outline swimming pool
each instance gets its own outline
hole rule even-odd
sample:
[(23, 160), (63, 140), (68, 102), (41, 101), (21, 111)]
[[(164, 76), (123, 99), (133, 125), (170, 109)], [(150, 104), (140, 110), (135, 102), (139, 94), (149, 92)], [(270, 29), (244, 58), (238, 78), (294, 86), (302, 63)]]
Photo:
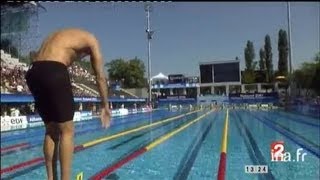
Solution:
[[(114, 118), (111, 128), (107, 130), (101, 129), (99, 120), (85, 121), (76, 124), (75, 151), (73, 165), (73, 178), (82, 171), (84, 179), (103, 177), (108, 179), (217, 179), (218, 171), (223, 172), (219, 166), (223, 141), (226, 141), (226, 160), (225, 179), (318, 179), (320, 164), (319, 160), (320, 130), (320, 120), (276, 110), (263, 111), (259, 110), (229, 110), (208, 110), (187, 112), (183, 111), (171, 112), (164, 110), (155, 111), (151, 113), (130, 115), (122, 118)], [(46, 175), (42, 157), (42, 148), (43, 128), (35, 128), (27, 130), (1, 133), (1, 179), (44, 179)], [(290, 152), (295, 160), (297, 148), (303, 148), (300, 153), (307, 153), (302, 161), (288, 162), (271, 162), (270, 145), (276, 141), (284, 141), (285, 152)], [(245, 173), (245, 165), (268, 165), (268, 173), (260, 174)], [(226, 120), (228, 121), (226, 132), (227, 138), (223, 140), (224, 129)]]

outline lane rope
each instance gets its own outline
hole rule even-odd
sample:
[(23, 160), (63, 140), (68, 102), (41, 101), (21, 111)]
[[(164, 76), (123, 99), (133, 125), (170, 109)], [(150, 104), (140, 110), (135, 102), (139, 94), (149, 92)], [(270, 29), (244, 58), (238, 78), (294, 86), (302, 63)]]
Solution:
[(140, 148), (127, 156), (116, 163), (99, 172), (90, 178), (92, 180), (98, 180), (103, 178), (122, 166), (127, 163), (144, 153), (151, 150), (152, 149), (170, 138), (188, 127), (204, 118), (206, 116), (213, 111), (210, 111), (189, 122), (185, 124), (179, 128), (168, 133), (160, 137), (153, 142), (148, 145), (144, 146), (145, 147)]
[[(79, 145), (74, 148), (74, 153), (76, 153), (85, 149), (91, 146), (93, 146), (99, 144), (103, 142), (117, 138), (136, 132), (141, 131), (141, 130), (168, 122), (181, 118), (200, 111), (201, 110), (196, 110), (190, 112), (173, 117), (169, 118), (153, 123), (146, 125), (141, 126), (130, 130), (126, 130), (110, 136), (108, 136), (101, 138)], [(38, 157), (24, 162), (13, 165), (6, 168), (1, 169), (1, 176), (6, 173), (9, 173), (14, 171), (18, 171), (19, 169), (26, 168), (29, 166), (33, 166), (44, 162), (44, 157)]]
[(228, 139), (228, 129), (229, 113), (229, 109), (227, 109), (226, 114), (224, 128), (222, 136), (221, 152), (220, 157), (218, 172), (218, 176), (217, 179), (220, 180), (225, 180), (226, 164), (227, 149)]

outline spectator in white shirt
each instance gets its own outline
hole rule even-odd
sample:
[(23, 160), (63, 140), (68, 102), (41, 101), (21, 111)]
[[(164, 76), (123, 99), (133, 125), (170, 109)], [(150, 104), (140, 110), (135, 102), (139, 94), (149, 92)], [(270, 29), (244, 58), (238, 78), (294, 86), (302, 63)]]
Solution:
[(23, 90), (23, 86), (19, 84), (18, 84), (16, 88), (17, 90), (17, 92), (21, 93)]
[(11, 111), (10, 114), (11, 117), (16, 117), (20, 115), (20, 113), (19, 109), (13, 108), (11, 108), (10, 111)]

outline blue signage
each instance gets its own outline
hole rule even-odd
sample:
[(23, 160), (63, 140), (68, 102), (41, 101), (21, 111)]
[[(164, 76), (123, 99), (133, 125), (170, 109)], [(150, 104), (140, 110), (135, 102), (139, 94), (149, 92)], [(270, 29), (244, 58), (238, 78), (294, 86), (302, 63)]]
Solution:
[(274, 103), (278, 102), (278, 93), (274, 92), (272, 93), (233, 93), (229, 94), (229, 103)]
[(33, 123), (42, 122), (42, 118), (38, 115), (31, 115), (27, 116), (27, 119), (28, 123)]
[[(1, 94), (1, 103), (29, 103), (34, 102), (34, 99), (32, 95), (26, 94)], [(146, 100), (142, 98), (132, 98), (128, 99), (120, 98), (111, 98), (107, 100), (110, 102), (145, 102)], [(100, 98), (94, 97), (74, 97), (74, 101), (77, 102), (100, 102)]]
[(158, 98), (159, 102), (193, 102), (197, 100), (194, 98), (188, 98), (185, 96), (168, 96), (165, 98), (159, 98), (159, 100)]
[(179, 83), (175, 84), (156, 84), (152, 85), (152, 89), (163, 89), (178, 88), (191, 88), (200, 87), (199, 84), (200, 83)]

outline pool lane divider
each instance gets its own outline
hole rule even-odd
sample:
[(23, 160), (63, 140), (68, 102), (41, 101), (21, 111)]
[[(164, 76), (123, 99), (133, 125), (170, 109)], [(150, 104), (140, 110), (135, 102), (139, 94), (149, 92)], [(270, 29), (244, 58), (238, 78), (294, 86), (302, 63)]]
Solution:
[[(29, 127), (26, 129), (19, 129), (10, 131), (6, 131), (3, 133), (9, 133), (21, 131), (25, 131), (28, 129), (32, 130), (32, 132), (16, 134), (17, 135), (7, 135), (3, 137), (1, 137), (1, 141), (4, 142), (8, 142), (23, 139), (28, 138), (32, 139), (33, 137), (37, 137), (40, 135), (44, 134), (44, 126), (37, 126), (35, 127)], [(91, 119), (93, 120), (76, 121), (75, 123), (75, 127), (78, 128), (78, 126), (82, 126), (85, 124), (91, 124), (101, 122), (96, 118)]]
[(12, 151), (13, 150), (22, 148), (26, 147), (30, 145), (30, 143), (26, 142), (25, 143), (21, 143), (13, 145), (7, 147), (1, 148), (0, 153), (1, 151), (1, 156), (2, 154), (3, 153), (4, 153), (8, 151)]
[[(183, 114), (169, 118), (149, 124), (128, 130), (123, 131), (118, 133), (101, 138), (100, 138), (96, 140), (90, 141), (81, 145), (75, 146), (74, 151), (74, 153), (76, 153), (92, 146), (94, 146), (103, 142), (121, 137), (132, 133), (136, 132), (155, 126), (168, 122), (181, 118), (186, 116), (201, 111), (199, 110), (195, 110), (197, 111), (192, 111), (185, 114)], [(1, 169), (1, 176), (2, 176), (7, 173), (10, 173), (18, 171), (21, 169), (26, 168), (33, 166), (35, 166), (39, 164), (44, 163), (44, 157), (39, 157), (27, 161), (10, 166), (6, 168)]]
[[(43, 143), (43, 139), (39, 139), (39, 142), (36, 141), (38, 140), (35, 140), (31, 142), (25, 142), (8, 146), (0, 149), (1, 155), (2, 156), (10, 154), (15, 152), (18, 151), (26, 150), (37, 146), (42, 144)], [(82, 135), (89, 132), (98, 130), (102, 130), (103, 128), (99, 126), (100, 127), (94, 128), (82, 129), (82, 130), (75, 133), (77, 135)], [(127, 124), (136, 122), (140, 120), (138, 117), (136, 117), (132, 120), (128, 120), (130, 121), (122, 122), (121, 120), (117, 120), (121, 122), (119, 122), (111, 124), (111, 127), (117, 126), (123, 124)], [(94, 122), (92, 123), (97, 123), (98, 122)], [(120, 117), (115, 117), (118, 118)], [(162, 118), (164, 117), (159, 117)], [(168, 118), (170, 117), (165, 117)], [(89, 122), (91, 123), (93, 122)], [(81, 126), (83, 126), (82, 124)], [(42, 133), (44, 133), (43, 131)]]
[(203, 127), (201, 128), (195, 133), (196, 135), (190, 145), (187, 149), (185, 154), (181, 161), (178, 169), (173, 179), (176, 180), (183, 180), (188, 179), (189, 174), (192, 167), (197, 157), (202, 146), (204, 141), (209, 133), (210, 129), (211, 131), (212, 126), (215, 121), (216, 116), (208, 123), (203, 125)]
[(91, 177), (88, 179), (93, 180), (99, 180), (113, 172), (121, 167), (125, 164), (136, 158), (146, 152), (151, 150), (155, 147), (167, 140), (178, 133), (182, 131), (193, 124), (199, 121), (213, 111), (210, 111), (189, 122), (183, 125), (179, 128), (172, 131), (156, 139), (156, 140), (149, 144), (139, 149), (128, 155), (114, 164), (102, 170)]
[[(28, 129), (38, 129), (40, 130), (35, 130), (32, 132), (25, 134), (25, 133), (14, 135), (13, 136), (9, 135), (1, 136), (1, 141), (5, 141), (5, 142), (17, 140), (26, 138), (30, 138), (41, 135), (44, 133), (43, 126), (38, 126), (34, 127), (28, 127)], [(77, 126), (84, 126), (85, 123), (86, 127), (88, 124), (100, 123), (99, 116), (92, 116), (92, 120), (76, 121), (75, 124), (77, 130)], [(140, 119), (142, 118), (138, 116), (140, 115), (144, 115), (147, 119), (148, 115), (149, 114), (144, 113), (140, 112), (142, 113), (130, 114), (129, 114), (125, 116), (120, 116), (112, 117), (112, 120), (121, 119), (127, 118), (128, 117), (136, 119)], [(25, 129), (16, 129), (18, 130), (6, 131), (4, 133), (18, 132), (17, 131), (27, 130)], [(152, 111), (148, 112), (149, 113), (157, 110), (159, 109), (153, 109)], [(110, 121), (113, 122), (115, 121)]]
[[(243, 139), (248, 151), (250, 158), (254, 164), (255, 165), (267, 165), (267, 162), (258, 145), (254, 137), (247, 126), (245, 124), (243, 121), (242, 117), (236, 112), (233, 112), (233, 115), (235, 115), (237, 119), (235, 121), (236, 126), (239, 132)], [(265, 173), (259, 174), (259, 178), (262, 179), (275, 180), (275, 178), (273, 174), (272, 173), (271, 167), (268, 168), (268, 173)]]
[(226, 165), (227, 148), (228, 140), (228, 129), (229, 113), (229, 109), (227, 109), (226, 114), (224, 128), (223, 132), (222, 137), (221, 151), (219, 164), (218, 173), (217, 179), (219, 180), (223, 180), (225, 179)]
[[(26, 142), (13, 145), (5, 147), (1, 149), (0, 148), (1, 156), (2, 156), (14, 153), (14, 152), (19, 151), (30, 149), (37, 146), (42, 145), (43, 141), (43, 139), (39, 139), (39, 141), (35, 140), (31, 142)], [(76, 132), (76, 135), (82, 135), (87, 133), (90, 132), (98, 130), (102, 130), (103, 128), (99, 126), (100, 127), (95, 128), (92, 128), (84, 129), (80, 131)], [(140, 120), (138, 118), (134, 118), (136, 119), (125, 122), (114, 123), (111, 127), (116, 126), (126, 123), (126, 124), (133, 123)]]
[[(148, 134), (152, 131), (154, 131), (158, 129), (160, 129), (168, 125), (170, 125), (170, 123), (166, 123), (168, 124), (163, 124), (163, 125), (150, 128), (146, 131), (139, 131), (143, 133), (135, 134), (135, 135), (130, 137), (127, 139), (116, 144), (112, 146), (107, 148), (106, 150), (115, 150), (120, 147), (127, 144), (128, 143), (129, 143), (134, 140), (144, 136), (144, 135)], [(177, 127), (179, 126), (179, 125), (180, 120), (175, 127), (173, 129)], [(132, 149), (134, 150), (138, 148), (136, 148), (136, 147)], [(140, 145), (139, 147), (143, 146), (144, 145)], [(168, 129), (171, 130), (172, 130), (172, 129)], [(167, 132), (163, 133), (164, 134)], [(128, 151), (131, 152), (133, 151)], [(183, 121), (182, 119), (181, 121)], [(121, 160), (121, 157), (120, 158)]]
[(320, 152), (318, 148), (316, 147), (315, 149), (307, 144), (306, 144), (302, 142), (298, 139), (296, 137), (296, 133), (291, 132), (291, 133), (282, 128), (280, 128), (273, 122), (268, 121), (264, 116), (262, 120), (260, 117), (256, 116), (251, 113), (247, 112), (247, 113), (253, 117), (255, 117), (258, 121), (262, 122), (262, 123), (270, 128), (286, 137), (296, 144), (307, 150), (311, 153), (319, 158), (320, 158)]
[(313, 146), (319, 149), (320, 149), (320, 146), (317, 144), (309, 140), (305, 137), (295, 132), (289, 128), (274, 121), (270, 119), (265, 116), (262, 116), (262, 117), (278, 126), (282, 128), (291, 134), (295, 135), (294, 136), (299, 138), (303, 140)]
[[(13, 145), (5, 147), (0, 150), (1, 154), (1, 157), (6, 155), (14, 153), (18, 151), (26, 150), (43, 144), (43, 139), (38, 139), (40, 140), (35, 140), (31, 142), (26, 142)], [(86, 129), (82, 131), (75, 133), (77, 135), (82, 135), (87, 133), (90, 132), (103, 129), (104, 128), (99, 127), (97, 128), (92, 128)]]
[[(295, 121), (296, 122), (302, 124), (308, 125), (314, 127), (318, 127), (319, 129), (320, 125), (320, 124), (317, 124), (305, 121), (295, 117), (290, 117), (289, 115), (289, 117), (279, 113), (275, 114), (281, 117), (286, 119), (287, 120)], [(265, 113), (264, 113), (262, 114), (267, 114)]]
[(168, 122), (178, 119), (183, 117), (194, 113), (200, 111), (198, 110), (196, 111), (194, 111), (184, 114), (169, 118), (164, 120), (149, 124), (141, 126), (141, 127), (136, 128), (122, 132), (109, 136), (97, 139), (83, 144), (83, 148), (85, 148), (99, 144), (105, 141), (107, 141), (116, 138), (126, 135), (143, 130), (144, 129), (152, 127)]

